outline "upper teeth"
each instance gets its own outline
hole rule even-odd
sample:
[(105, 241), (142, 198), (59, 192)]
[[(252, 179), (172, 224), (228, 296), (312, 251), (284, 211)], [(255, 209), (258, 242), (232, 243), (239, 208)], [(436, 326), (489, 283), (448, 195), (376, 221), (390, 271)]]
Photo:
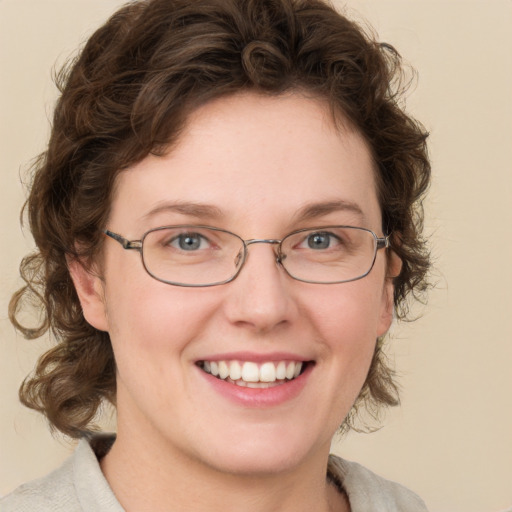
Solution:
[(237, 381), (241, 380), (250, 383), (262, 382), (269, 383), (279, 380), (292, 379), (298, 376), (301, 372), (303, 363), (292, 361), (266, 362), (259, 364), (254, 362), (226, 361), (203, 361), (202, 367), (206, 372), (223, 379), (229, 378), (233, 381)]

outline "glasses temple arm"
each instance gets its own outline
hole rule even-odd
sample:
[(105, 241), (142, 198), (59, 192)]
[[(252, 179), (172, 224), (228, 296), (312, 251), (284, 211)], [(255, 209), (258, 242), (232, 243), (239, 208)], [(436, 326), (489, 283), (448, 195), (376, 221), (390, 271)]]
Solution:
[(385, 248), (388, 248), (390, 245), (390, 236), (392, 235), (387, 235), (386, 237), (380, 238), (376, 238), (377, 246), (377, 250)]
[(142, 247), (142, 241), (130, 241), (118, 234), (105, 229), (103, 233), (116, 241), (121, 244), (123, 248), (128, 250), (133, 249), (140, 250)]

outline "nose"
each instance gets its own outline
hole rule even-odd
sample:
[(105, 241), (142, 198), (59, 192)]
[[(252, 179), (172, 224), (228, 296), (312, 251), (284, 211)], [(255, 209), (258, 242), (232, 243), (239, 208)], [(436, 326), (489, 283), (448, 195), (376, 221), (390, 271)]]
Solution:
[(248, 244), (248, 253), (244, 265), (236, 279), (227, 285), (227, 296), (225, 300), (225, 311), (230, 323), (250, 330), (257, 333), (262, 333), (270, 331), (293, 321), (297, 313), (297, 306), (292, 294), (293, 280), (288, 277), (278, 262), (275, 245), (279, 241), (269, 240), (250, 240)]

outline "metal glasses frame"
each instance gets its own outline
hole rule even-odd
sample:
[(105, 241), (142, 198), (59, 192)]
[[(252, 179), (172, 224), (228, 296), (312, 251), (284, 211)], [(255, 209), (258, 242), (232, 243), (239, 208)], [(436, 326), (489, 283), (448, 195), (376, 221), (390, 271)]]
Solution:
[[(103, 230), (104, 234), (116, 241), (126, 250), (135, 250), (141, 253), (141, 260), (144, 268), (149, 275), (158, 281), (175, 286), (190, 287), (208, 287), (226, 284), (234, 280), (239, 274), (245, 263), (248, 253), (248, 246), (253, 244), (264, 243), (279, 246), (276, 255), (276, 263), (280, 265), (289, 276), (295, 280), (307, 283), (316, 284), (339, 284), (358, 280), (363, 278), (369, 274), (374, 266), (378, 250), (390, 247), (390, 234), (379, 238), (372, 230), (365, 228), (345, 225), (325, 226), (299, 229), (289, 233), (281, 239), (252, 239), (244, 240), (239, 235), (224, 229), (210, 226), (200, 225), (187, 225), (175, 225), (163, 226), (146, 231), (142, 236), (140, 240), (129, 240), (121, 235), (107, 229)], [(217, 282), (205, 284), (188, 284), (170, 281), (158, 277), (151, 272), (147, 267), (144, 259), (143, 250), (144, 241), (147, 235), (153, 232), (173, 228), (188, 228), (207, 229), (226, 233), (234, 236), (242, 242), (243, 248), (243, 257), (234, 275), (225, 280)], [(361, 230), (370, 233), (376, 241), (375, 246), (374, 255), (369, 269), (363, 275), (353, 278), (344, 280), (327, 282), (302, 279), (295, 276), (289, 272), (283, 262), (284, 258), (281, 250), (282, 242), (289, 237), (301, 232), (332, 229), (334, 228), (345, 228)]]

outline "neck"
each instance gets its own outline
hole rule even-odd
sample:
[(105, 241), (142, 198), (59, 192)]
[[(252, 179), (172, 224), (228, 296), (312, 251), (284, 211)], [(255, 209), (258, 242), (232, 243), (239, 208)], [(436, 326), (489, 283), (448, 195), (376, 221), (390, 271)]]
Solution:
[(294, 512), (314, 510), (318, 512), (343, 511), (349, 510), (346, 498), (326, 480), (327, 453), (315, 457), (291, 469), (277, 473), (235, 473), (223, 472), (209, 466), (168, 446), (158, 446), (146, 437), (129, 435), (121, 430), (111, 450), (101, 461), (102, 471), (124, 509), (128, 512), (157, 512), (171, 510), (178, 512), (232, 512), (243, 510), (247, 512)]

